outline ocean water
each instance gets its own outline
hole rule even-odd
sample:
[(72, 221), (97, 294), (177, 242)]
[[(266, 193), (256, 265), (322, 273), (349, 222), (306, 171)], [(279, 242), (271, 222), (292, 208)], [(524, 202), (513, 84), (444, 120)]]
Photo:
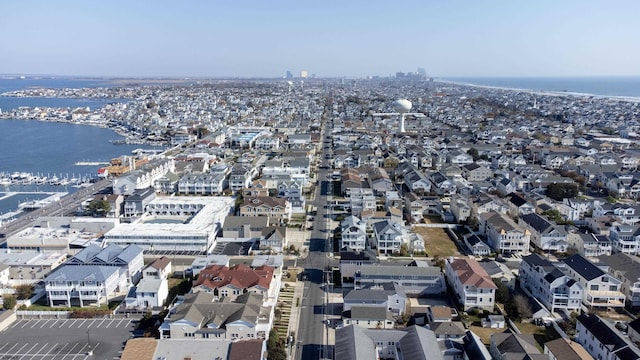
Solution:
[(508, 78), (492, 77), (459, 77), (443, 78), (443, 80), (469, 84), (539, 91), (568, 92), (608, 96), (633, 97), (640, 97), (640, 76), (632, 76), (628, 77), (512, 77)]

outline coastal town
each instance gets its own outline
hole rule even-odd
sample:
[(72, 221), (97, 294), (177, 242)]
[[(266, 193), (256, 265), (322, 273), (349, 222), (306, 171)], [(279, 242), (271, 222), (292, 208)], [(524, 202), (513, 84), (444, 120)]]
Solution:
[[(73, 123), (114, 129), (125, 143), (161, 146), (163, 151), (135, 151), (102, 164), (94, 179), (74, 179), (79, 191), (33, 203), (20, 218), (1, 225), (0, 284), (4, 309), (0, 317), (0, 353), (34, 358), (48, 354), (124, 359), (551, 359), (640, 360), (640, 269), (640, 185), (640, 99), (477, 86), (441, 81), (413, 73), (393, 78), (323, 78), (199, 80), (187, 83), (124, 83), (94, 88), (29, 88), (7, 92), (0, 96), (107, 99), (101, 108), (20, 107), (0, 110), (0, 118)], [(0, 187), (20, 181), (49, 182), (53, 179), (19, 172), (3, 174)]]

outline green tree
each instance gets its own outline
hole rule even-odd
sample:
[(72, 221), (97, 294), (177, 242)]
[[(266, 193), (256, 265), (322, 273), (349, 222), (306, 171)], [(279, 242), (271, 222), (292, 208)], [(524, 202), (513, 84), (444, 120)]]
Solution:
[(97, 216), (106, 216), (110, 211), (111, 210), (109, 202), (105, 199), (95, 199), (90, 202), (89, 206), (89, 210), (92, 215)]
[(284, 343), (279, 337), (278, 333), (276, 329), (272, 329), (269, 334), (269, 339), (267, 343), (268, 360), (284, 360), (288, 357), (285, 349)]
[(16, 295), (17, 299), (24, 300), (31, 298), (34, 293), (34, 290), (33, 285), (24, 284), (26, 285), (20, 285), (16, 287)]
[(546, 191), (546, 195), (556, 200), (561, 201), (565, 198), (574, 198), (578, 195), (579, 191), (577, 183), (554, 183), (548, 185)]
[(5, 310), (14, 309), (17, 304), (17, 300), (15, 296), (10, 294), (6, 294), (2, 296), (3, 300), (3, 307)]
[(471, 148), (467, 151), (467, 155), (468, 154), (472, 156), (474, 162), (480, 159), (480, 156), (478, 150), (475, 148)]

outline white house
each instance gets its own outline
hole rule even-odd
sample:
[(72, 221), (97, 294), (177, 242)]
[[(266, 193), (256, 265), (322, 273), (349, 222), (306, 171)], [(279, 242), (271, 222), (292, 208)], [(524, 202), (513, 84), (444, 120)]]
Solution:
[(577, 317), (575, 341), (581, 344), (584, 348), (594, 359), (603, 360), (615, 360), (640, 359), (640, 353), (636, 347), (619, 333), (613, 329), (611, 325), (604, 321), (594, 314), (582, 314)]
[(531, 232), (517, 224), (508, 216), (500, 213), (490, 212), (479, 215), (480, 225), (480, 230), (486, 237), (490, 246), (497, 252), (503, 254), (519, 253), (528, 255)]
[(166, 257), (162, 257), (149, 264), (143, 271), (143, 277), (137, 285), (131, 289), (128, 295), (125, 299), (125, 303), (128, 308), (133, 308), (146, 309), (154, 307), (162, 307), (167, 298), (169, 293), (168, 284), (168, 277), (171, 272), (171, 260)]
[(583, 297), (583, 289), (581, 285), (572, 278), (567, 276), (551, 262), (537, 254), (532, 254), (527, 256), (523, 256), (520, 265), (519, 278), (521, 287), (528, 289), (531, 294), (535, 297), (549, 310), (553, 312), (559, 309), (563, 309), (569, 312), (576, 311), (580, 309)]
[(495, 300), (495, 292), (497, 287), (491, 278), (475, 259), (468, 258), (448, 258), (445, 264), (445, 274), (447, 282), (451, 286), (458, 301), (463, 307), (465, 311), (475, 308), (484, 310), (493, 311)]
[(366, 249), (367, 241), (366, 222), (354, 216), (349, 216), (342, 221), (341, 226), (341, 240), (340, 249), (356, 251), (362, 251)]
[(579, 254), (576, 254), (562, 261), (566, 264), (567, 274), (579, 283), (584, 289), (582, 302), (585, 306), (594, 308), (620, 308), (624, 307), (625, 301), (625, 296), (621, 291), (621, 281), (606, 273), (597, 266)]

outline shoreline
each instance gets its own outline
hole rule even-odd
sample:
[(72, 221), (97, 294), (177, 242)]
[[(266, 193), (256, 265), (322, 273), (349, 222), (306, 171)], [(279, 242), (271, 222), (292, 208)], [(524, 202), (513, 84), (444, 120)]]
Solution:
[(536, 95), (575, 97), (588, 97), (600, 99), (605, 99), (635, 103), (640, 103), (640, 96), (636, 97), (632, 96), (606, 95), (565, 91), (540, 90), (536, 90), (521, 88), (516, 88), (503, 86), (487, 85), (483, 85), (457, 81), (440, 79), (434, 79), (434, 82), (453, 85), (495, 90), (512, 91)]
[(32, 121), (54, 123), (59, 123), (75, 125), (92, 126), (105, 129), (109, 129), (122, 138), (111, 143), (115, 145), (122, 144), (155, 146), (170, 147), (167, 143), (161, 143), (154, 141), (150, 141), (139, 137), (134, 134), (127, 131), (118, 126), (109, 126), (109, 124), (101, 122), (89, 122), (59, 119), (57, 118), (53, 119), (31, 118), (12, 118), (0, 116), (0, 121), (8, 120), (23, 121)]

